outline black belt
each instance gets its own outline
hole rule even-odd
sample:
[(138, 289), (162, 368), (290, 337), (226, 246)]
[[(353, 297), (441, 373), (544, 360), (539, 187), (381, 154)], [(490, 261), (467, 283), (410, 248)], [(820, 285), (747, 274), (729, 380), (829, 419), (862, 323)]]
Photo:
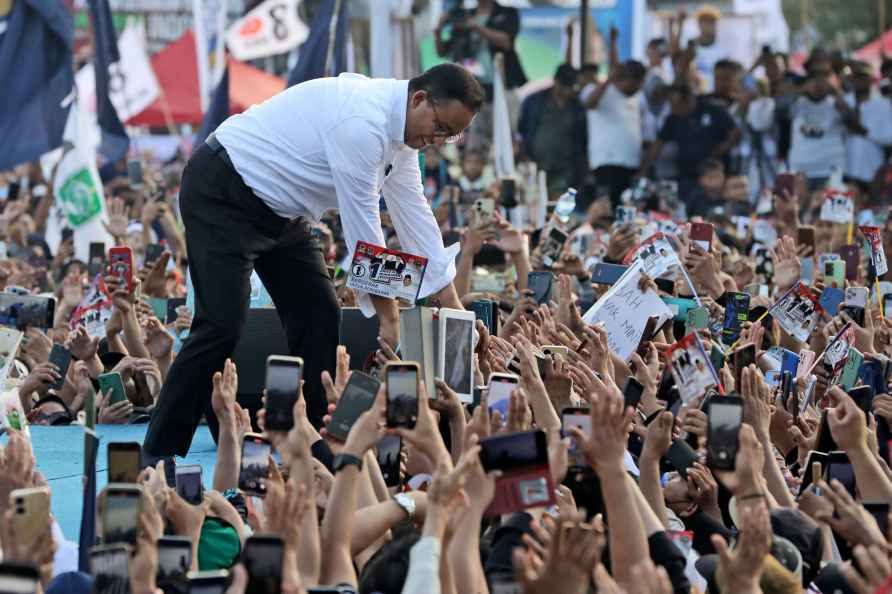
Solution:
[(225, 148), (216, 138), (214, 133), (212, 133), (207, 138), (205, 142), (218, 157), (231, 168), (235, 169)]

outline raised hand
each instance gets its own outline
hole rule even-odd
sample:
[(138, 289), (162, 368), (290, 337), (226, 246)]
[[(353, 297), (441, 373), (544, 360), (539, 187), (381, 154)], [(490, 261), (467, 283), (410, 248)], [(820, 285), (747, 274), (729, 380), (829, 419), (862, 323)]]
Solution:
[(79, 360), (84, 361), (91, 359), (97, 354), (98, 350), (99, 339), (90, 337), (83, 326), (79, 326), (69, 333), (66, 346), (74, 357)]
[(237, 370), (234, 363), (231, 359), (227, 359), (222, 372), (216, 372), (213, 377), (212, 408), (220, 423), (236, 423), (236, 419), (238, 406), (237, 402), (238, 378)]
[(771, 547), (771, 527), (767, 505), (763, 501), (755, 505), (748, 505), (739, 507), (740, 533), (735, 549), (731, 550), (724, 539), (716, 534), (710, 539), (719, 555), (719, 566), (721, 577), (719, 582), (722, 592), (759, 592), (758, 584), (762, 571), (762, 564)]
[(785, 291), (792, 287), (800, 279), (801, 273), (801, 264), (797, 254), (796, 243), (792, 237), (785, 235), (778, 240), (775, 248), (770, 251), (774, 266), (774, 272), (773, 279), (778, 288), (781, 292)]

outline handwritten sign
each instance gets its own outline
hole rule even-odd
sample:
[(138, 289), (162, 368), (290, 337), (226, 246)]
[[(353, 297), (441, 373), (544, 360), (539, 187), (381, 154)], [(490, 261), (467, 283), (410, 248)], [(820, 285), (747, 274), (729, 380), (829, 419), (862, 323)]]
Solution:
[(652, 316), (658, 316), (658, 328), (667, 320), (673, 317), (673, 313), (652, 288), (642, 292), (639, 287), (643, 274), (644, 263), (636, 261), (623, 275), (583, 316), (583, 320), (590, 325), (602, 323), (608, 335), (609, 349), (624, 360), (628, 360), (637, 347), (643, 335), (648, 318)]

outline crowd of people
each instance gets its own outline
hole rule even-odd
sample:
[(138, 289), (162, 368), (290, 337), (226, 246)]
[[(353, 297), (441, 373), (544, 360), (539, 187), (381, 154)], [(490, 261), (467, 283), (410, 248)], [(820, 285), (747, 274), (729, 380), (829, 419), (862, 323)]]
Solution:
[[(303, 395), (298, 398), (290, 431), (265, 428), (265, 409), (253, 414), (240, 401), (236, 364), (210, 371), (213, 392), (205, 420), (214, 425), (218, 449), (209, 488), (191, 503), (162, 460), (144, 466), (132, 486), (139, 495), (138, 519), (121, 578), (100, 568), (91, 577), (55, 553), (67, 540), (46, 510), (36, 527), (20, 521), (22, 489), (47, 488), (27, 434), (8, 412), (0, 466), (0, 536), (4, 565), (31, 566), (44, 592), (124, 592), (180, 592), (545, 593), (871, 593), (888, 591), (892, 578), (890, 438), (892, 333), (882, 253), (892, 248), (888, 151), (892, 142), (892, 102), (886, 93), (892, 68), (880, 69), (816, 48), (799, 74), (767, 47), (753, 65), (738, 65), (715, 47), (716, 13), (698, 12), (699, 38), (681, 44), (681, 14), (667, 38), (649, 42), (646, 63), (618, 60), (616, 32), (610, 35), (608, 65), (559, 66), (552, 85), (516, 106), (516, 180), (497, 179), (485, 121), (473, 123), (467, 142), (429, 146), (421, 152), (422, 183), (446, 245), (459, 241), (454, 286), (464, 308), (490, 302), (496, 317), (475, 320), (473, 402), (466, 402), (442, 379), (418, 382), (415, 427), (388, 428), (386, 383), (347, 430), (328, 430), (352, 373), (385, 377), (384, 367), (401, 360), (401, 349), (385, 340), (367, 361), (338, 346), (336, 373), (321, 373), (327, 414), (316, 419)], [(177, 198), (185, 156), (162, 164), (143, 154), (140, 184), (124, 176), (105, 181), (108, 235), (134, 253), (134, 280), (75, 257), (75, 231), (46, 236), (53, 198), (53, 175), (32, 162), (0, 175), (1, 288), (6, 295), (50, 295), (56, 300), (53, 324), (30, 323), (7, 368), (4, 410), (18, 409), (30, 425), (146, 423), (191, 326), (188, 255)], [(665, 303), (671, 315), (645, 327), (639, 311), (617, 312), (635, 329), (631, 354), (621, 353), (614, 327), (592, 314), (649, 254), (671, 262), (632, 287)], [(336, 212), (312, 226), (343, 308), (356, 307), (344, 235)], [(481, 0), (484, 14), (466, 26), (487, 41), (464, 49), (479, 60), (510, 50), (518, 25), (511, 11)], [(480, 453), (531, 431), (545, 454), (519, 472), (510, 460), (531, 458), (504, 445), (504, 462)], [(240, 490), (244, 441), (258, 432), (272, 445), (273, 463), (251, 458), (251, 493)], [(190, 552), (173, 579), (159, 542), (174, 535), (186, 540)], [(96, 500), (97, 535), (104, 546), (121, 537), (109, 526), (110, 486)], [(506, 408), (487, 406), (492, 375), (517, 379)], [(107, 298), (109, 315), (88, 328), (77, 312)], [(394, 436), (401, 439), (396, 471), (375, 450)], [(570, 186), (578, 189), (572, 214), (554, 206)], [(392, 221), (382, 212), (387, 248), (400, 249)], [(515, 55), (507, 64), (512, 88), (525, 80)], [(123, 399), (99, 377), (117, 373), (123, 381)], [(544, 271), (554, 281), (544, 294), (528, 281)], [(555, 256), (542, 250), (555, 229), (563, 239)], [(878, 240), (862, 244), (857, 226), (877, 228)], [(54, 346), (67, 348), (71, 364), (60, 369)], [(542, 195), (549, 198), (544, 221), (535, 218)], [(495, 206), (487, 217), (474, 212), (488, 201)], [(826, 202), (842, 200), (846, 219)], [(438, 50), (450, 51), (441, 31), (437, 30)], [(263, 545), (276, 552), (257, 565)]]

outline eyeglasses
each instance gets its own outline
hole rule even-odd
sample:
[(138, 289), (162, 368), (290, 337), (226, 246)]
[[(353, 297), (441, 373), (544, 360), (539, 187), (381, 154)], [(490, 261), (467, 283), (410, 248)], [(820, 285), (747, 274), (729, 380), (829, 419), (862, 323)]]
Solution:
[(433, 136), (437, 138), (442, 138), (445, 144), (449, 144), (456, 143), (462, 140), (464, 136), (464, 131), (462, 131), (455, 133), (443, 126), (439, 118), (435, 103), (431, 100), (430, 104), (434, 113), (434, 119), (435, 129)]

